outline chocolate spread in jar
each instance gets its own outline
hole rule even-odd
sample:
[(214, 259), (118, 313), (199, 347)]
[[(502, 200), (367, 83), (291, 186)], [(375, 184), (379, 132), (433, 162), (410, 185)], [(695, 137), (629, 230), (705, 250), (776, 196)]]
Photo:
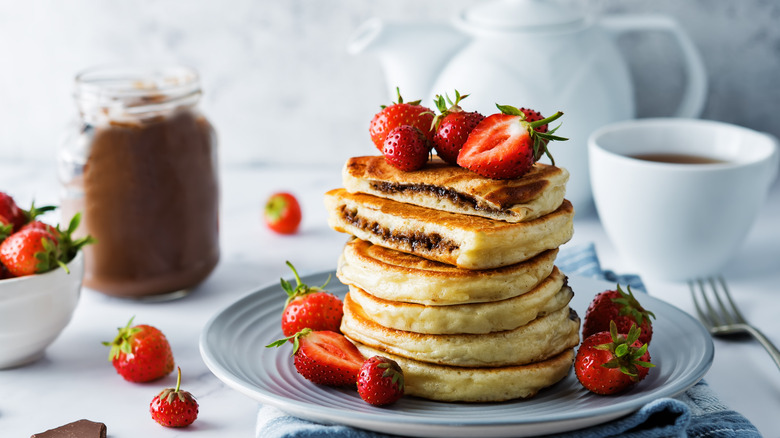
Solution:
[(191, 288), (206, 278), (217, 264), (219, 257), (218, 228), (218, 189), (213, 129), (205, 117), (184, 107), (168, 115), (122, 122), (113, 121), (94, 128), (90, 152), (83, 171), (83, 228), (98, 241), (85, 248), (85, 286), (115, 296), (138, 297), (171, 293)]

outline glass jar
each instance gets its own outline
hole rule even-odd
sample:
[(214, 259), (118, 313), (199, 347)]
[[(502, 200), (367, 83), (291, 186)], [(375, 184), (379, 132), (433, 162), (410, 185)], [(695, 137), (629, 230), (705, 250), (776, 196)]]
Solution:
[(216, 266), (219, 260), (218, 219), (219, 195), (215, 132), (212, 126), (197, 108), (202, 92), (197, 72), (185, 67), (153, 68), (112, 67), (87, 70), (75, 78), (75, 99), (80, 118), (75, 127), (64, 138), (58, 158), (59, 175), (62, 185), (61, 216), (68, 219), (77, 212), (82, 213), (82, 222), (77, 234), (94, 236), (96, 243), (85, 246), (85, 265), (84, 286), (112, 296), (136, 298), (171, 298), (181, 296), (204, 280)]

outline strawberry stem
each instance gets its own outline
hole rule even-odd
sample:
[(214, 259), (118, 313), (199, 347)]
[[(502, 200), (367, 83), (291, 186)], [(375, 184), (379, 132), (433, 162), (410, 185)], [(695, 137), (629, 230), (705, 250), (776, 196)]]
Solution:
[(181, 371), (180, 367), (177, 367), (178, 372), (177, 375), (177, 380), (175, 388), (175, 392), (179, 392), (181, 381)]
[(559, 111), (554, 114), (550, 116), (543, 119), (532, 122), (529, 123), (532, 128), (536, 128), (540, 126), (542, 126), (551, 122), (554, 121), (559, 118), (563, 115), (563, 112)]

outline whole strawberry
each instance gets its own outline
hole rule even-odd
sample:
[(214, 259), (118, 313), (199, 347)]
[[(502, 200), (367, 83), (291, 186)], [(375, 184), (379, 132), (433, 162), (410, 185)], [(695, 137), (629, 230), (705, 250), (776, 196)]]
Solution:
[(616, 290), (608, 290), (597, 294), (591, 302), (586, 312), (583, 323), (583, 339), (595, 333), (609, 330), (610, 322), (614, 320), (618, 333), (628, 333), (632, 325), (638, 325), (641, 330), (640, 342), (650, 344), (653, 332), (651, 317), (656, 318), (653, 313), (643, 308), (628, 286), (625, 293), (618, 283)]
[(316, 331), (306, 328), (290, 337), (278, 340), (265, 347), (277, 347), (287, 344), (289, 340), (293, 340), (293, 348), (294, 364), (298, 373), (308, 380), (321, 385), (338, 386), (353, 386), (357, 383), (358, 374), (365, 359), (354, 344), (341, 334), (331, 331)]
[(338, 332), (343, 314), (343, 302), (336, 296), (324, 290), (331, 277), (321, 286), (311, 287), (303, 283), (293, 265), (288, 260), (287, 264), (294, 273), (297, 285), (293, 288), (287, 280), (281, 278), (281, 286), (288, 296), (282, 315), (281, 326), (283, 334), (287, 337), (292, 336), (305, 328), (309, 328), (316, 331), (327, 330)]
[(456, 165), (459, 153), (471, 132), (485, 117), (478, 112), (466, 112), (458, 104), (469, 95), (462, 95), (455, 89), (455, 102), (450, 101), (449, 97), (437, 96), (435, 103), (440, 112), (434, 119), (434, 125), (433, 146), (438, 156), (448, 163)]
[(46, 230), (32, 228), (13, 233), (0, 243), (0, 261), (6, 268), (9, 274), (14, 277), (26, 276), (48, 271), (61, 264), (57, 238)]
[(164, 426), (177, 428), (189, 426), (196, 420), (199, 412), (199, 406), (192, 393), (180, 389), (181, 381), (181, 369), (178, 368), (177, 384), (175, 388), (167, 388), (163, 390), (154, 398), (150, 404), (150, 412), (153, 419), (158, 423)]
[(608, 332), (600, 332), (587, 337), (579, 347), (574, 363), (575, 373), (579, 381), (586, 389), (597, 394), (606, 395), (616, 394), (626, 390), (645, 378), (650, 368), (655, 366), (650, 362), (650, 356), (646, 345), (638, 341), (640, 330), (637, 326), (633, 326), (627, 335), (619, 334), (613, 321)]
[(4, 192), (0, 192), (0, 216), (3, 216), (7, 221), (9, 223), (13, 225), (13, 231), (17, 231), (25, 224), (33, 220), (40, 214), (57, 209), (53, 206), (36, 207), (33, 202), (29, 210), (27, 210), (20, 208), (11, 196)]
[(5, 219), (6, 223), (11, 224), (14, 229), (18, 229), (27, 221), (23, 210), (17, 205), (12, 196), (4, 192), (0, 192), (0, 215)]
[[(535, 122), (544, 119), (544, 116), (539, 112), (535, 110), (523, 107), (518, 109), (524, 114), (526, 122)], [(548, 124), (543, 124), (545, 125), (535, 126), (534, 130), (541, 133), (548, 133)]]
[(368, 403), (377, 406), (387, 405), (394, 403), (404, 395), (404, 379), (403, 372), (399, 365), (394, 361), (382, 356), (373, 356), (364, 362), (360, 370), (357, 383), (358, 392), (362, 399)]
[(109, 358), (118, 373), (126, 380), (133, 382), (146, 382), (156, 380), (169, 374), (174, 369), (174, 359), (170, 345), (166, 337), (159, 329), (146, 324), (132, 326), (134, 317), (129, 320), (125, 327), (119, 328), (116, 338), (111, 342), (103, 342), (103, 345), (111, 347)]
[(386, 161), (391, 165), (403, 171), (413, 171), (422, 168), (428, 160), (430, 153), (430, 143), (421, 130), (413, 126), (407, 125), (402, 125), (392, 129), (386, 137), (382, 151)]
[(568, 139), (553, 135), (557, 128), (546, 132), (539, 132), (535, 129), (560, 118), (564, 113), (558, 112), (549, 117), (531, 122), (526, 120), (526, 114), (517, 108), (506, 105), (497, 105), (501, 113), (488, 116), (473, 129), (459, 154), (457, 161), (459, 165), (485, 177), (497, 179), (511, 179), (520, 177), (529, 171), (535, 162), (544, 155), (548, 156), (554, 165), (554, 161), (547, 148), (548, 142), (552, 140), (563, 141)]
[(385, 143), (385, 139), (390, 131), (399, 126), (404, 125), (409, 125), (418, 128), (426, 137), (430, 141), (433, 135), (431, 128), (434, 115), (432, 110), (419, 104), (421, 100), (405, 103), (397, 87), (397, 97), (398, 101), (388, 106), (383, 106), (380, 112), (374, 115), (370, 123), (369, 130), (370, 135), (373, 142), (378, 150), (382, 151)]

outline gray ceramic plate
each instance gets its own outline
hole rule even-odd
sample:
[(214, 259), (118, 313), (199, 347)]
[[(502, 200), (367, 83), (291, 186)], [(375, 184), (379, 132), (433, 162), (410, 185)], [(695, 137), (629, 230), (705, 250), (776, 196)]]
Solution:
[[(204, 327), (200, 341), (202, 358), (215, 376), (231, 387), (264, 404), (274, 406), (292, 415), (322, 423), (338, 423), (375, 431), (413, 436), (482, 437), (517, 437), (570, 431), (602, 423), (633, 412), (648, 402), (680, 393), (697, 383), (710, 367), (714, 352), (712, 340), (701, 324), (686, 313), (652, 296), (642, 296), (641, 303), (657, 315), (650, 352), (656, 366), (640, 384), (622, 395), (607, 397), (591, 394), (578, 383), (572, 371), (564, 380), (527, 400), (486, 404), (446, 403), (406, 397), (390, 407), (374, 407), (362, 401), (356, 391), (315, 385), (296, 374), (289, 348), (264, 348), (270, 342), (281, 338), (280, 317), (285, 296), (277, 282), (247, 295), (218, 312)], [(582, 317), (593, 295), (616, 285), (587, 278), (570, 277), (568, 282), (576, 293), (571, 305)], [(310, 285), (322, 285), (330, 273), (325, 272), (304, 277), (303, 282)], [(346, 288), (333, 276), (327, 289), (339, 295), (346, 293)]]

